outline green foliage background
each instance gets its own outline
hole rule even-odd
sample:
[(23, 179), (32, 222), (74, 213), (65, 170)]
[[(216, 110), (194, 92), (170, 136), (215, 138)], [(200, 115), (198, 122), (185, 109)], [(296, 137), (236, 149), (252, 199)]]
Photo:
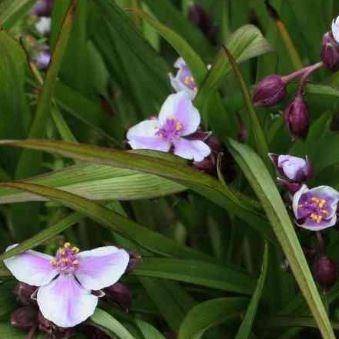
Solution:
[[(193, 1), (149, 0), (55, 0), (50, 41), (53, 57), (47, 74), (34, 74), (28, 64), (26, 52), (18, 40), (24, 29), (24, 19), (34, 2), (29, 0), (1, 0), (0, 5), (0, 155), (0, 247), (2, 251), (10, 244), (19, 242), (20, 246), (0, 258), (4, 258), (34, 247), (52, 253), (63, 239), (67, 239), (83, 249), (113, 243), (142, 254), (144, 260), (124, 280), (133, 293), (133, 305), (129, 315), (110, 307), (98, 310), (91, 320), (118, 338), (164, 338), (164, 332), (178, 333), (178, 339), (205, 338), (307, 338), (311, 327), (325, 338), (336, 338), (333, 331), (339, 328), (338, 284), (325, 294), (316, 286), (301, 247), (314, 244), (314, 234), (295, 228), (274, 181), (274, 172), (266, 156), (266, 151), (310, 157), (316, 174), (310, 185), (330, 185), (338, 189), (339, 135), (330, 127), (337, 115), (339, 99), (339, 75), (323, 71), (314, 75), (306, 93), (312, 117), (309, 135), (305, 141), (292, 141), (286, 130), (280, 113), (292, 96), (278, 107), (254, 110), (246, 95), (257, 81), (271, 73), (287, 74), (300, 67), (319, 61), (322, 35), (329, 30), (331, 21), (339, 12), (339, 3), (333, 0), (274, 0), (270, 1), (287, 27), (283, 36), (268, 13), (263, 0), (195, 0), (207, 10), (217, 28), (217, 44), (212, 45), (202, 32), (187, 19), (187, 10)], [(197, 171), (184, 161), (169, 155), (153, 152), (125, 151), (125, 134), (128, 128), (142, 119), (157, 113), (162, 103), (171, 92), (167, 73), (174, 72), (173, 63), (180, 54), (185, 59), (199, 85), (199, 92), (195, 102), (203, 117), (203, 126), (218, 136), (234, 157), (237, 174), (236, 180), (229, 184)], [(11, 292), (12, 281), (5, 269), (0, 266), (0, 338), (23, 338), (25, 334), (10, 327), (8, 323), (9, 315), (15, 306)], [(325, 232), (328, 256), (339, 261), (339, 232), (334, 228)], [(236, 141), (239, 130), (237, 115), (241, 116), (250, 135), (247, 146)], [(235, 74), (222, 46), (227, 46), (238, 65), (242, 76)], [(281, 266), (286, 257), (292, 272), (284, 271)]]

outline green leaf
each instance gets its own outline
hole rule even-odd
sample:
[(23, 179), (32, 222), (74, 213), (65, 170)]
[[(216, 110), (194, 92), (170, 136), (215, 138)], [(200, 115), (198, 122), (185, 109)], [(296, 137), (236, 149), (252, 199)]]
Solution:
[(248, 307), (244, 318), (239, 329), (237, 334), (235, 338), (238, 339), (243, 339), (250, 338), (253, 324), (257, 311), (260, 300), (262, 295), (267, 274), (268, 264), (268, 246), (269, 245), (265, 244), (262, 267), (260, 276), (258, 280), (256, 288), (253, 294)]
[[(76, 4), (75, 0), (73, 0), (68, 10), (65, 18), (55, 47), (53, 51), (51, 62), (48, 68), (42, 90), (39, 96), (35, 116), (30, 128), (29, 135), (31, 137), (43, 137), (45, 134), (47, 121), (49, 117), (49, 113), (51, 109), (53, 95), (57, 78), (61, 64), (67, 45), (73, 24), (74, 12)], [(29, 175), (36, 174), (40, 163), (38, 154), (28, 151), (24, 151), (21, 156), (17, 167), (16, 176), (18, 179)]]
[(137, 326), (141, 332), (145, 339), (151, 339), (149, 338), (156, 339), (166, 339), (156, 328), (147, 322), (144, 321), (140, 319), (136, 319), (135, 322)]
[(151, 0), (145, 0), (145, 2), (152, 13), (158, 20), (181, 36), (203, 57), (208, 57), (214, 52), (210, 44), (202, 32), (179, 11), (169, 0), (159, 0), (155, 1)]
[[(234, 57), (237, 63), (240, 63), (249, 59), (271, 51), (272, 49), (257, 27), (252, 25), (246, 25), (241, 27), (231, 35), (226, 46)], [(212, 92), (216, 90), (220, 83), (231, 70), (231, 65), (223, 50), (222, 49), (219, 53), (217, 58), (209, 72), (207, 77), (199, 89), (198, 95), (195, 102), (199, 103)]]
[[(150, 251), (168, 256), (193, 258), (205, 260), (210, 258), (201, 253), (180, 245), (160, 234), (152, 231), (100, 205), (78, 196), (70, 193), (45, 186), (20, 182), (12, 183), (0, 184), (0, 187), (7, 187), (27, 191), (36, 195), (40, 195), (69, 207), (107, 227), (112, 231), (117, 233), (131, 240)], [(1, 257), (5, 258), (12, 255), (12, 251), (9, 251)]]
[(1, 323), (0, 324), (0, 338), (17, 339), (22, 339), (28, 334), (25, 332), (12, 327), (9, 323), (5, 323), (3, 322)]
[(58, 154), (76, 159), (99, 164), (104, 164), (112, 166), (116, 168), (124, 168), (160, 176), (184, 185), (200, 194), (225, 209), (235, 214), (261, 233), (274, 244), (275, 242), (272, 238), (268, 223), (258, 210), (258, 206), (249, 201), (241, 197), (241, 194), (236, 193), (223, 185), (217, 180), (210, 176), (197, 171), (190, 167), (176, 162), (157, 158), (155, 163), (154, 157), (127, 152), (87, 145), (67, 143), (60, 141), (38, 140), (27, 140), (25, 141), (0, 141), (0, 145), (29, 148)]
[(11, 28), (21, 17), (27, 14), (27, 13), (30, 9), (36, 2), (36, 0), (3, 0), (0, 4), (0, 21), (2, 26), (7, 29)]
[(139, 265), (135, 269), (132, 273), (140, 276), (144, 276), (174, 280), (223, 290), (231, 292), (235, 292), (247, 294), (252, 294), (254, 287), (254, 281), (251, 277), (239, 270), (232, 267), (218, 265), (195, 260), (183, 260), (159, 258), (147, 258), (145, 257)]
[(197, 339), (201, 338), (205, 331), (211, 327), (221, 323), (235, 316), (240, 315), (240, 312), (243, 310), (247, 303), (247, 299), (243, 298), (220, 298), (218, 299), (214, 299), (203, 302), (192, 308), (184, 320), (179, 330), (178, 339)]
[(231, 152), (262, 204), (266, 212), (268, 218), (283, 250), (301, 290), (318, 325), (321, 332), (325, 338), (335, 338), (332, 328), (322, 301), (315, 284), (295, 231), (281, 197), (269, 173), (261, 159), (247, 146), (230, 139), (229, 142)]
[(129, 331), (117, 320), (111, 315), (108, 313), (102, 310), (97, 308), (94, 314), (90, 318), (92, 322), (107, 330), (111, 333), (122, 339), (135, 339)]
[[(53, 187), (79, 195), (91, 200), (122, 200), (147, 199), (159, 197), (180, 192), (186, 189), (181, 185), (154, 175), (147, 174), (124, 169), (114, 168), (110, 166), (87, 164), (82, 164), (69, 167), (65, 169), (38, 176), (24, 181), (30, 183), (34, 183)], [(47, 199), (29, 193), (17, 192), (19, 191), (0, 188), (0, 203), (8, 203), (32, 201), (43, 201)]]

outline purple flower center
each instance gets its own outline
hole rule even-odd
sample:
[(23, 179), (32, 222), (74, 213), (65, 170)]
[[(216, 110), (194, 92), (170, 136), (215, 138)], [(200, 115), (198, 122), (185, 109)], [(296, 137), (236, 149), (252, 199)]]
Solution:
[(180, 137), (182, 133), (183, 128), (183, 124), (175, 118), (173, 116), (172, 118), (168, 118), (163, 126), (157, 131), (156, 135), (157, 135), (166, 140), (171, 142)]
[(195, 91), (197, 88), (196, 82), (195, 81), (190, 71), (187, 66), (185, 66), (181, 68), (179, 72), (179, 80), (186, 86), (190, 89)]
[(298, 206), (298, 213), (302, 220), (307, 218), (318, 224), (320, 223), (330, 215), (330, 208), (329, 204), (327, 200), (323, 198), (315, 196), (308, 196), (306, 194), (301, 197), (300, 202)]
[(63, 247), (59, 248), (55, 257), (51, 260), (51, 264), (53, 268), (57, 269), (60, 273), (72, 273), (76, 271), (79, 265), (79, 261), (77, 257), (77, 253), (79, 253), (79, 249), (76, 247), (71, 247), (70, 243), (66, 242)]

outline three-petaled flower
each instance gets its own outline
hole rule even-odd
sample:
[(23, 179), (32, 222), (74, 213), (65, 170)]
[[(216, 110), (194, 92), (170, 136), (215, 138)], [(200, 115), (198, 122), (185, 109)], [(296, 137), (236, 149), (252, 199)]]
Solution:
[(193, 133), (197, 131), (200, 124), (200, 115), (198, 111), (193, 105), (191, 101), (187, 96), (185, 92), (179, 92), (168, 97), (162, 106), (158, 117), (143, 121), (129, 129), (127, 133), (128, 144), (134, 149), (147, 149), (156, 150), (164, 152), (168, 152), (173, 150), (173, 153), (183, 158), (197, 161), (201, 161), (210, 154), (211, 150), (207, 144), (201, 140), (195, 138)]
[[(92, 250), (80, 252), (77, 247), (72, 247), (68, 242), (63, 247), (58, 250), (54, 258), (46, 254), (31, 250), (5, 260), (4, 263), (18, 281), (28, 284), (39, 287), (36, 295), (39, 308), (44, 317), (58, 326), (65, 328), (72, 327), (84, 321), (93, 314), (98, 302), (98, 297), (90, 292), (97, 291), (112, 285), (117, 282), (126, 270), (129, 260), (129, 254), (124, 250), (111, 246), (101, 247)], [(6, 250), (8, 250), (18, 245), (13, 245)]]
[(328, 186), (320, 186), (310, 189), (305, 184), (293, 195), (293, 211), (299, 227), (314, 231), (318, 231), (335, 225), (337, 221), (337, 210), (339, 198), (339, 192)]

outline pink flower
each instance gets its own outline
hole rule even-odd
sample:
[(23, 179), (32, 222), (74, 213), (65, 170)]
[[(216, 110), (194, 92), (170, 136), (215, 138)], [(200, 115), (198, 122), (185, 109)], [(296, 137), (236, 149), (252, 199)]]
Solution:
[(194, 138), (193, 133), (197, 131), (200, 123), (200, 115), (197, 109), (195, 108), (185, 92), (179, 92), (168, 97), (164, 103), (157, 118), (146, 120), (139, 123), (128, 130), (127, 135), (128, 142), (133, 149), (148, 149), (166, 152), (173, 150), (173, 153), (183, 158), (197, 161), (201, 161), (211, 153), (210, 147), (204, 142)]
[[(72, 247), (68, 242), (64, 246), (57, 251), (55, 258), (45, 254), (31, 250), (5, 260), (4, 263), (11, 272), (20, 282), (39, 287), (37, 291), (37, 302), (40, 310), (43, 316), (58, 326), (65, 328), (72, 327), (84, 321), (93, 314), (98, 302), (98, 297), (92, 294), (91, 291), (97, 291), (116, 283), (126, 270), (129, 260), (129, 254), (124, 250), (111, 246), (101, 247), (93, 250), (81, 252), (76, 247)], [(8, 250), (18, 245), (12, 245), (6, 250)]]

